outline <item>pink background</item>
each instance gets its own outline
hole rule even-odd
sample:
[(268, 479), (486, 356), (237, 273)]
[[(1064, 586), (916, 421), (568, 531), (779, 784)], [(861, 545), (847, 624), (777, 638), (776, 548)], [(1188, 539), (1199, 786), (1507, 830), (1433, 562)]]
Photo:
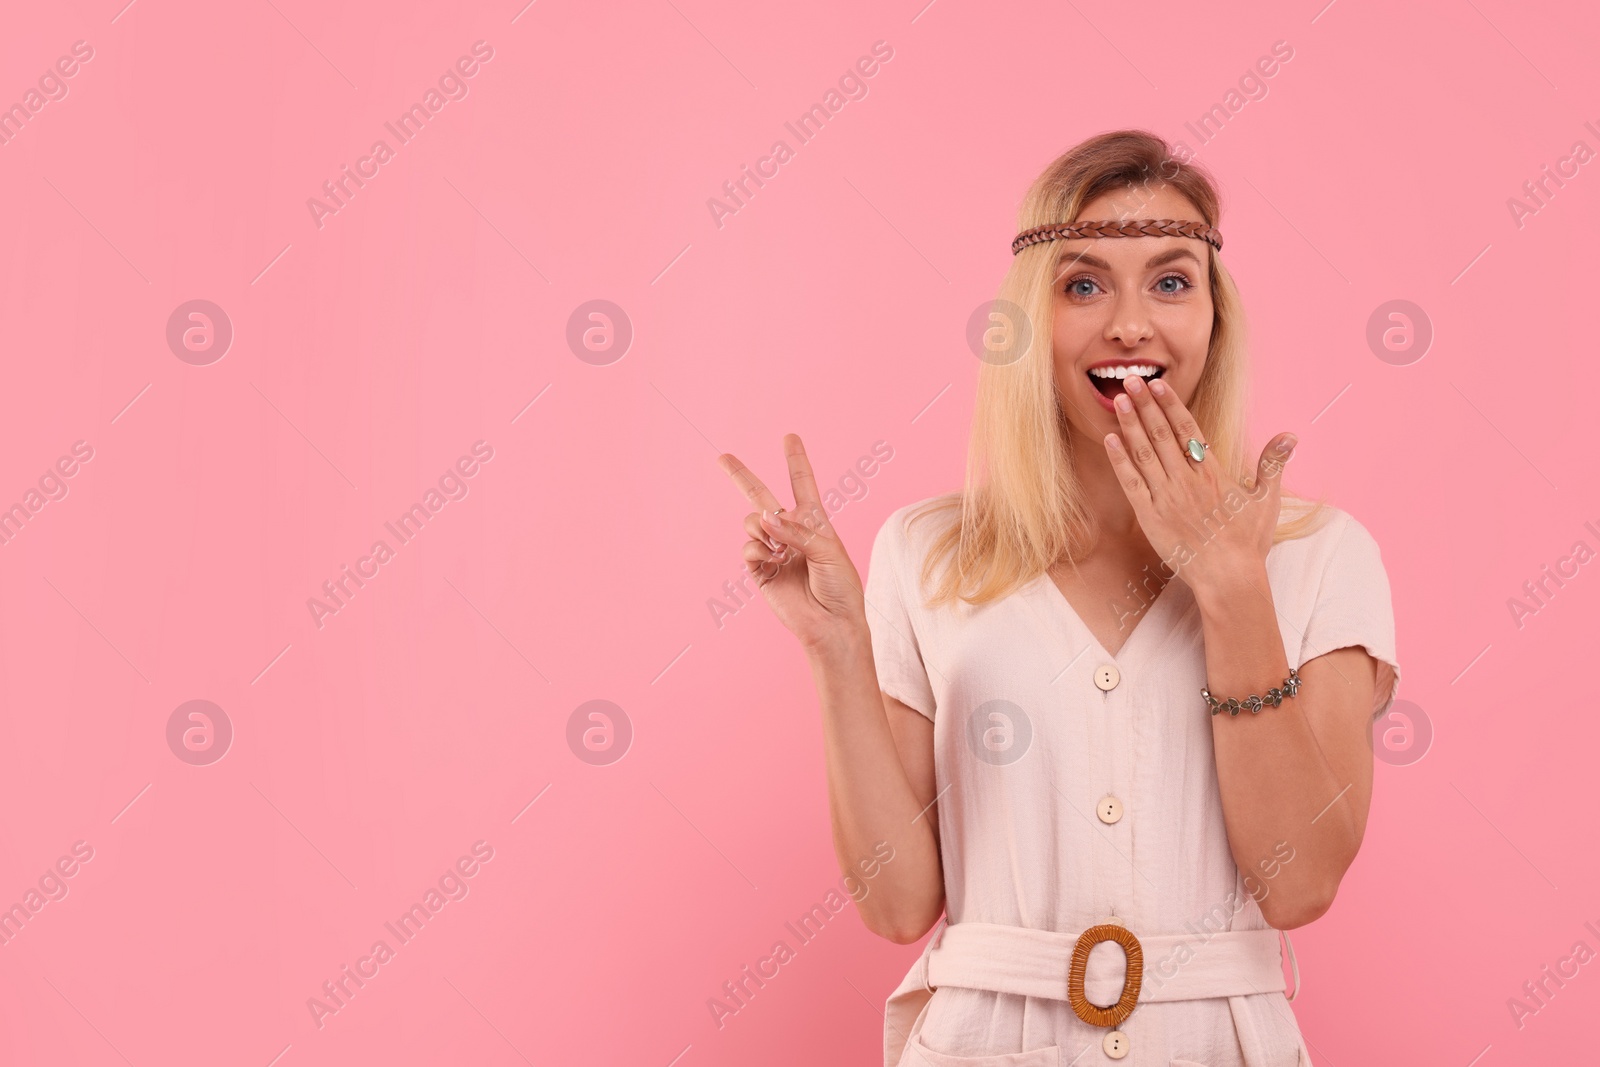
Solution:
[[(1301, 434), (1290, 486), (1327, 495), (1375, 533), (1393, 582), (1405, 698), (1435, 731), (1425, 759), (1380, 763), (1366, 844), (1329, 915), (1294, 934), (1305, 989), (1294, 1006), (1318, 1064), (1573, 1062), (1600, 1001), (1600, 964), (1590, 963), (1519, 1029), (1506, 1002), (1600, 926), (1592, 676), (1600, 563), (1589, 563), (1519, 628), (1507, 602), (1581, 540), (1600, 550), (1595, 444), (1594, 258), (1600, 164), (1589, 163), (1519, 228), (1506, 203), (1581, 140), (1600, 150), (1599, 16), (1579, 3), (1233, 4), (1224, 20), (1197, 4), (1016, 5), (1000, 16), (966, 2), (763, 6), (702, 0), (594, 5), (71, 0), (13, 7), (0, 38), (0, 104), (19, 100), (81, 39), (94, 54), (0, 149), (6, 232), (0, 295), (7, 386), (0, 398), (0, 506), (20, 503), (76, 441), (94, 452), (0, 550), (0, 906), (21, 901), (80, 840), (94, 853), (0, 950), (0, 1062), (21, 1064), (876, 1063), (883, 1001), (919, 951), (876, 939), (846, 910), (720, 1029), (706, 1003), (836, 884), (816, 702), (805, 660), (762, 602), (717, 621), (709, 605), (741, 571), (743, 500), (714, 461), (731, 450), (785, 493), (780, 435), (802, 433), (821, 481), (837, 485), (882, 440), (894, 455), (855, 484), (837, 521), (859, 566), (888, 511), (959, 484), (977, 365), (963, 331), (1005, 271), (1016, 203), (1038, 169), (1083, 136), (1133, 125), (1188, 143), (1222, 182), (1227, 260), (1252, 313), (1257, 445), (1282, 428)], [(320, 229), (306, 205), (480, 39), (494, 57)], [(320, 1028), (306, 1005), (479, 840), (494, 851), (452, 900)], [(305, 605), (481, 440), (494, 457), (320, 629)], [(1396, 298), (1420, 305), (1435, 330), (1427, 355), (1402, 367), (1378, 359), (1365, 340), (1373, 310)], [(619, 705), (634, 731), (625, 759), (594, 767), (568, 747), (568, 718), (595, 698)], [(167, 346), (168, 317), (196, 298), (221, 306), (235, 335), (221, 360), (193, 366)], [(626, 354), (594, 366), (567, 346), (568, 317), (594, 298), (619, 304), (635, 331)], [(194, 766), (168, 746), (168, 719), (191, 699), (219, 705), (235, 733), (222, 760)], [(784, 130), (880, 39), (894, 54), (810, 144)], [(1204, 147), (1188, 128), (1279, 40), (1294, 54)], [(795, 157), (719, 229), (705, 203), (782, 137)]]

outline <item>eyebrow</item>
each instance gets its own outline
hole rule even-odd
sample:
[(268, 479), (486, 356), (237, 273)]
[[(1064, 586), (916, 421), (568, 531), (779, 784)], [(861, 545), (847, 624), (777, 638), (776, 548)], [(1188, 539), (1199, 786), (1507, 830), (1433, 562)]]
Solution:
[[(1186, 257), (1195, 261), (1196, 265), (1200, 265), (1200, 261), (1191, 250), (1185, 247), (1178, 247), (1152, 257), (1146, 264), (1146, 270)], [(1057, 269), (1070, 260), (1074, 264), (1082, 264), (1106, 270), (1112, 269), (1109, 263), (1085, 251), (1079, 254), (1063, 253), (1058, 260)]]

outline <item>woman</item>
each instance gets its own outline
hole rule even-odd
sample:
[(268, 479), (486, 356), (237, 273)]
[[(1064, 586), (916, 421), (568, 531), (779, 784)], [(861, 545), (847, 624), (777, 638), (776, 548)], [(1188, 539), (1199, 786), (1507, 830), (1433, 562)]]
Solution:
[(836, 855), (848, 871), (885, 841), (895, 850), (858, 907), (869, 929), (907, 945), (947, 919), (887, 1004), (886, 1067), (1061, 1067), (1119, 1060), (1163, 1067), (1294, 1067), (1311, 1063), (1285, 994), (1279, 935), (1326, 912), (1364, 834), (1372, 783), (1371, 721), (1388, 707), (1399, 681), (1389, 586), (1373, 537), (1345, 511), (1285, 495), (1279, 481), (1296, 439), (1279, 432), (1250, 463), (1243, 428), (1246, 377), (1241, 300), (1219, 255), (1218, 197), (1208, 177), (1144, 131), (1120, 131), (1089, 139), (1053, 162), (1028, 191), (992, 337), (1009, 340), (981, 363), (966, 489), (895, 510), (876, 535), (865, 589), (824, 512), (800, 439), (785, 437), (795, 508), (791, 513), (731, 455), (720, 461), (761, 511), (747, 516), (745, 557), (773, 610), (807, 650), (821, 703)]

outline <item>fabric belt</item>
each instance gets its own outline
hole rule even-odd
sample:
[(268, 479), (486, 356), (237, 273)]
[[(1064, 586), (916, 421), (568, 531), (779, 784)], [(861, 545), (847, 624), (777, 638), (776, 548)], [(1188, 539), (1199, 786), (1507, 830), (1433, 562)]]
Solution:
[[(936, 933), (886, 1004), (885, 1064), (894, 1067), (933, 990), (946, 985), (1064, 1001), (1068, 1001), (1068, 972), (1079, 935), (988, 923), (951, 923)], [(1277, 928), (1142, 935), (1132, 929), (1143, 952), (1143, 973), (1138, 1004), (1282, 992), (1287, 989)], [(1123, 948), (1113, 942), (1101, 942), (1088, 953), (1083, 993), (1096, 1005), (1114, 1004), (1122, 994), (1127, 963)]]

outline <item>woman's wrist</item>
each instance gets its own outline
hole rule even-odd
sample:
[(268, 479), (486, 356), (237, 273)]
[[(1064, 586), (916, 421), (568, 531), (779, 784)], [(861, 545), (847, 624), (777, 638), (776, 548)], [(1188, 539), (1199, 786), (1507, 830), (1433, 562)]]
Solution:
[(840, 620), (815, 634), (801, 639), (804, 652), (815, 668), (845, 663), (865, 653), (871, 654), (871, 635), (864, 613), (858, 616)]
[(1256, 556), (1212, 559), (1205, 570), (1196, 572), (1191, 565), (1183, 575), (1203, 615), (1214, 615), (1228, 611), (1230, 605), (1237, 605), (1241, 597), (1254, 597), (1270, 594), (1265, 561)]

